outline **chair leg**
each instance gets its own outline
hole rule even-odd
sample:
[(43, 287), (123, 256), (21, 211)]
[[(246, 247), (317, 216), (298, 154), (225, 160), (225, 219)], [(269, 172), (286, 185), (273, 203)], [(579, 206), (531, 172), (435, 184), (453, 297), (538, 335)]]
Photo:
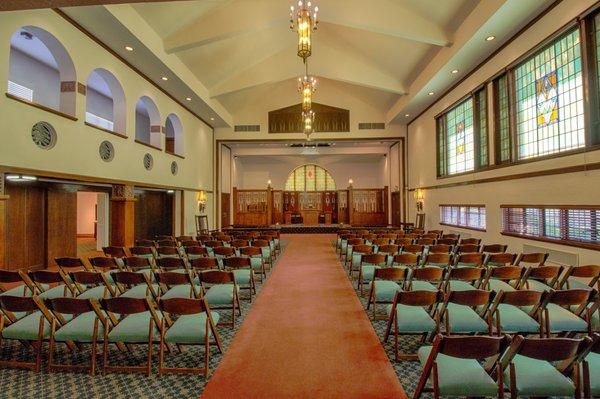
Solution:
[(102, 375), (105, 375), (107, 367), (108, 359), (107, 352), (108, 354), (108, 318), (107, 318), (104, 323), (104, 327), (103, 354), (103, 364)]
[(55, 332), (55, 320), (53, 320), (51, 326), (51, 333), (49, 343), (48, 367), (48, 371), (52, 371), (53, 370), (53, 366), (55, 342), (54, 338)]
[(91, 351), (90, 373), (92, 376), (95, 375), (96, 363), (97, 349), (97, 345), (98, 323), (98, 319), (96, 318), (94, 322), (93, 337), (92, 336)]
[(149, 332), (148, 349), (147, 370), (147, 376), (149, 377), (151, 374), (152, 361), (153, 345), (153, 338), (154, 324), (152, 319), (149, 324)]
[(165, 331), (164, 326), (164, 322), (162, 319), (161, 321), (160, 335), (159, 350), (159, 357), (158, 374), (159, 378), (162, 377), (163, 372), (164, 356), (164, 335)]

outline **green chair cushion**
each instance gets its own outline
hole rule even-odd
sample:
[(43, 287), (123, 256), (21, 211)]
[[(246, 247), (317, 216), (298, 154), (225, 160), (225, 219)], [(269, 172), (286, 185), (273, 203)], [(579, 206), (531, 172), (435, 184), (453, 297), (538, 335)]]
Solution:
[[(205, 335), (205, 328), (207, 321), (207, 315), (203, 311), (203, 313), (188, 315), (183, 315), (178, 318), (165, 334), (165, 341), (169, 343), (194, 344), (200, 344), (204, 343)], [(215, 326), (219, 320), (219, 313), (212, 311), (211, 314)]]
[(89, 289), (88, 289), (81, 294), (77, 296), (77, 298), (82, 299), (95, 299), (110, 298), (111, 294), (109, 290), (104, 286), (96, 286), (98, 287), (93, 287)]
[[(131, 288), (121, 295), (122, 297), (135, 298), (141, 298), (150, 297), (151, 295), (148, 288), (147, 284), (141, 284)], [(155, 293), (159, 293), (159, 288), (158, 284), (152, 284)]]
[(540, 281), (531, 279), (531, 280), (526, 281), (528, 282), (524, 285), (524, 288), (540, 292), (549, 291), (553, 288)]
[(587, 322), (570, 311), (556, 304), (550, 303), (547, 306), (549, 316), (551, 332), (576, 331), (587, 331)]
[(473, 267), (477, 267), (477, 264), (473, 263), (470, 263), (458, 262), (456, 265), (457, 268)]
[[(436, 324), (424, 307), (418, 306), (413, 306), (401, 304), (397, 304), (396, 311), (398, 323), (398, 331), (401, 333), (417, 333), (434, 332), (436, 329)], [(392, 311), (393, 305), (388, 305), (386, 310), (388, 314)]]
[(178, 298), (193, 298), (193, 294), (191, 290), (191, 286), (188, 284), (184, 284), (182, 285), (178, 285), (171, 288), (164, 294), (160, 297), (163, 299)]
[[(516, 354), (512, 361), (515, 367), (516, 386), (519, 396), (564, 396), (571, 397), (574, 395), (575, 389), (573, 382), (562, 374), (549, 362), (528, 357)], [(509, 387), (510, 381), (510, 368), (508, 367), (504, 371), (505, 384)]]
[[(148, 342), (149, 336), (149, 324), (151, 317), (151, 313), (147, 311), (128, 315), (123, 319), (109, 332), (108, 337), (109, 342), (142, 343)], [(158, 326), (154, 325), (153, 341), (157, 341), (160, 339)], [(157, 313), (158, 317), (160, 318), (161, 314)]]
[(448, 303), (447, 309), (448, 309), (449, 322), (450, 328), (452, 333), (465, 333), (488, 332), (488, 325), (471, 307), (453, 303)]
[(415, 291), (419, 290), (428, 291), (438, 291), (438, 288), (431, 283), (427, 281), (417, 280), (413, 280), (412, 282), (412, 286), (411, 290)]
[[(20, 319), (14, 323), (4, 328), (2, 332), (2, 336), (4, 339), (27, 340), (37, 340), (39, 329), (39, 324), (42, 313), (38, 311), (36, 311)], [(48, 339), (51, 330), (50, 325), (47, 320), (44, 319), (43, 337)]]
[(251, 270), (249, 269), (238, 269), (233, 271), (236, 284), (243, 286), (248, 286), (250, 285), (251, 277)]
[(493, 279), (493, 278), (489, 280), (489, 288), (491, 291), (500, 292), (498, 291), (510, 292), (515, 291), (515, 288), (508, 283), (504, 281), (497, 279)]
[(402, 290), (399, 284), (393, 281), (381, 280), (376, 280), (370, 284), (374, 284), (375, 290), (375, 300), (378, 302), (393, 302), (396, 292)]
[[(490, 377), (476, 359), (465, 359), (453, 357), (442, 354), (437, 354), (436, 360), (438, 371), (438, 378), (440, 394), (444, 396), (479, 396), (496, 397), (498, 392), (498, 384)], [(423, 346), (418, 351), (418, 357), (421, 364), (425, 365), (432, 349), (432, 346)]]
[(589, 364), (590, 384), (591, 392), (593, 396), (600, 396), (600, 354), (594, 352), (590, 352), (586, 357), (585, 360)]
[(58, 285), (43, 292), (39, 294), (39, 298), (42, 299), (51, 299), (68, 296), (66, 297), (72, 297), (72, 294), (70, 290), (64, 285)]
[(584, 281), (578, 278), (577, 278), (572, 277), (568, 278), (568, 285), (569, 289), (579, 289), (592, 290), (592, 287), (591, 287)]
[(499, 304), (498, 309), (500, 316), (500, 321), (502, 332), (511, 333), (535, 333), (539, 332), (540, 327), (539, 323), (520, 308), (516, 306), (508, 304)]
[(263, 261), (262, 258), (258, 257), (251, 257), (250, 260), (252, 269), (258, 272), (262, 272), (263, 265)]
[(367, 283), (373, 280), (374, 272), (375, 268), (377, 268), (377, 266), (369, 264), (365, 264), (361, 265), (363, 283)]
[[(79, 315), (57, 330), (54, 337), (56, 341), (63, 342), (67, 341), (82, 342), (93, 342), (93, 335), (94, 321), (96, 320), (96, 316), (95, 312), (91, 311)], [(97, 338), (100, 342), (103, 338), (104, 330), (102, 322), (98, 321), (98, 327)]]
[(209, 288), (206, 293), (205, 297), (209, 305), (232, 305), (234, 296), (233, 293), (233, 284), (223, 284), (219, 285), (215, 285)]
[(449, 287), (451, 291), (464, 291), (475, 290), (475, 286), (474, 288), (470, 283), (466, 281), (456, 280), (450, 280), (449, 283)]
[(29, 288), (25, 285), (21, 285), (14, 287), (4, 292), (0, 293), (0, 296), (24, 296), (29, 297), (31, 296), (31, 292)]

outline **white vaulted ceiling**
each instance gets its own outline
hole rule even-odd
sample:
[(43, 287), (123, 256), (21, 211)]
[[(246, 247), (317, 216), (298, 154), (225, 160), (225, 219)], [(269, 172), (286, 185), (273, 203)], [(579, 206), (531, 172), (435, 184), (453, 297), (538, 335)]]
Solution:
[[(320, 79), (318, 93), (329, 90), (342, 91), (378, 109), (388, 122), (405, 122), (404, 114), (416, 115), (517, 31), (552, 3), (551, 0), (313, 0), (319, 7), (319, 26), (313, 40), (313, 54), (309, 59), (309, 72)], [(113, 22), (127, 29), (141, 44), (159, 43), (149, 50), (200, 97), (206, 108), (211, 108), (217, 117), (216, 125), (230, 124), (247, 104), (263, 101), (268, 93), (281, 92), (278, 88), (293, 88), (293, 80), (305, 73), (302, 61), (296, 54), (296, 34), (289, 29), (289, 7), (295, 0), (197, 0), (64, 9), (68, 14), (102, 39), (104, 31), (110, 46), (115, 41), (105, 27), (95, 26), (94, 14), (110, 14)], [(495, 35), (499, 40), (484, 42), (487, 35)], [(283, 100), (279, 107), (289, 106), (289, 99)], [(140, 66), (157, 64), (145, 61)], [(460, 73), (450, 74), (452, 69), (458, 69)], [(427, 96), (428, 91), (436, 92), (434, 96)]]

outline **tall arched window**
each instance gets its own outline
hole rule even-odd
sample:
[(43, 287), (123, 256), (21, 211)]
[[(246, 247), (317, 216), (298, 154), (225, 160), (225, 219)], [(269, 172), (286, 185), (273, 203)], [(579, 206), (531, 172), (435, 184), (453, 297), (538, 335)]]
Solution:
[(126, 129), (125, 124), (126, 111), (125, 96), (122, 86), (114, 75), (105, 69), (99, 68), (92, 71), (88, 77), (86, 83), (86, 122), (92, 125), (118, 133), (125, 134)]
[(160, 116), (159, 111), (155, 103), (148, 96), (142, 96), (136, 104), (135, 136), (138, 141), (148, 144), (158, 148), (162, 148), (161, 143), (161, 133)]
[(165, 124), (165, 131), (166, 141), (165, 148), (166, 152), (179, 155), (183, 155), (183, 127), (181, 122), (178, 116), (172, 113), (168, 115)]
[(16, 97), (57, 110), (70, 115), (75, 115), (76, 95), (76, 71), (72, 60), (65, 48), (52, 34), (40, 28), (33, 26), (26, 26), (19, 29), (11, 36), (8, 87), (8, 93)]
[(314, 164), (307, 164), (295, 168), (289, 175), (285, 185), (285, 191), (323, 191), (336, 190), (336, 185), (334, 180), (330, 173), (326, 169)]

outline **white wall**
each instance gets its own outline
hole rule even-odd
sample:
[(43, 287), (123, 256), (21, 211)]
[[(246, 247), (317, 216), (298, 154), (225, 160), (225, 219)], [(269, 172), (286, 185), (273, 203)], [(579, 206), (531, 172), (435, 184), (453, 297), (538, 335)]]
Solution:
[[(579, 264), (598, 263), (598, 252), (565, 246), (509, 237), (501, 235), (501, 204), (546, 204), (550, 205), (571, 204), (580, 204), (598, 205), (600, 196), (600, 172), (594, 171), (503, 181), (481, 184), (468, 184), (470, 180), (486, 178), (499, 178), (505, 176), (592, 163), (600, 161), (600, 152), (596, 151), (507, 167), (441, 179), (436, 178), (436, 129), (434, 116), (444, 110), (549, 36), (559, 27), (567, 23), (596, 2), (589, 0), (570, 0), (561, 3), (495, 56), (452, 91), (437, 102), (426, 112), (408, 126), (407, 145), (408, 167), (408, 188), (430, 187), (454, 183), (468, 183), (464, 185), (444, 188), (425, 189), (426, 229), (449, 228), (439, 225), (439, 204), (465, 203), (470, 204), (486, 204), (487, 220), (487, 233), (461, 229), (465, 233), (484, 238), (485, 243), (508, 243), (510, 251), (519, 252), (523, 250), (523, 244), (529, 244), (579, 254)], [(409, 220), (415, 220), (415, 202), (411, 191), (408, 195), (409, 201)], [(489, 130), (491, 135), (493, 117), (490, 105)]]
[(304, 164), (311, 163), (317, 164), (330, 172), (336, 183), (337, 189), (345, 189), (348, 185), (349, 178), (353, 178), (354, 188), (380, 188), (388, 184), (389, 178), (387, 174), (386, 159), (383, 155), (361, 155), (352, 155), (290, 156), (238, 156), (234, 161), (233, 186), (242, 189), (262, 189), (267, 187), (267, 181), (271, 179), (273, 189), (282, 190), (289, 175), (293, 169)]
[(94, 223), (96, 220), (97, 193), (91, 192), (77, 192), (77, 235), (92, 235), (94, 232)]
[[(11, 35), (22, 26), (37, 26), (53, 34), (64, 46), (71, 56), (77, 73), (77, 80), (84, 83), (87, 77), (94, 69), (100, 67), (109, 70), (122, 84), (125, 94), (127, 112), (125, 129), (126, 139), (84, 125), (86, 96), (77, 93), (76, 102), (76, 121), (15, 101), (4, 96), (0, 96), (0, 119), (4, 128), (1, 132), (3, 144), (0, 148), (0, 167), (23, 168), (54, 173), (82, 176), (91, 181), (98, 178), (129, 182), (141, 186), (147, 184), (186, 189), (186, 201), (194, 198), (198, 190), (213, 191), (213, 134), (211, 128), (172, 100), (61, 17), (49, 9), (0, 13), (0, 54), (9, 54)], [(148, 96), (155, 102), (161, 115), (177, 114), (184, 127), (185, 159), (135, 143), (135, 103), (141, 96)], [(41, 119), (53, 125), (58, 133), (57, 145), (51, 150), (39, 150), (31, 141), (31, 127)], [(115, 159), (108, 163), (101, 160), (98, 153), (98, 146), (104, 140), (110, 140), (115, 148)], [(185, 227), (194, 229), (194, 215), (198, 212), (194, 200), (186, 205)], [(0, 79), (8, 80), (9, 72), (8, 56), (0, 59)], [(150, 171), (144, 170), (142, 159), (147, 151), (154, 156), (154, 168)], [(174, 177), (170, 171), (170, 163), (175, 160), (179, 166), (178, 174)], [(208, 208), (212, 211), (213, 198), (210, 194)], [(207, 213), (212, 227), (213, 213)]]
[(147, 113), (135, 112), (135, 139), (139, 140), (145, 143), (150, 143), (150, 134), (151, 136), (150, 130), (151, 124), (150, 119)]
[(60, 78), (57, 70), (41, 62), (14, 48), (10, 48), (9, 80), (33, 90), (33, 101), (51, 108), (59, 109), (60, 95)]
[(86, 111), (108, 120), (114, 122), (113, 117), (113, 100), (110, 98), (88, 87), (87, 86), (86, 97)]

